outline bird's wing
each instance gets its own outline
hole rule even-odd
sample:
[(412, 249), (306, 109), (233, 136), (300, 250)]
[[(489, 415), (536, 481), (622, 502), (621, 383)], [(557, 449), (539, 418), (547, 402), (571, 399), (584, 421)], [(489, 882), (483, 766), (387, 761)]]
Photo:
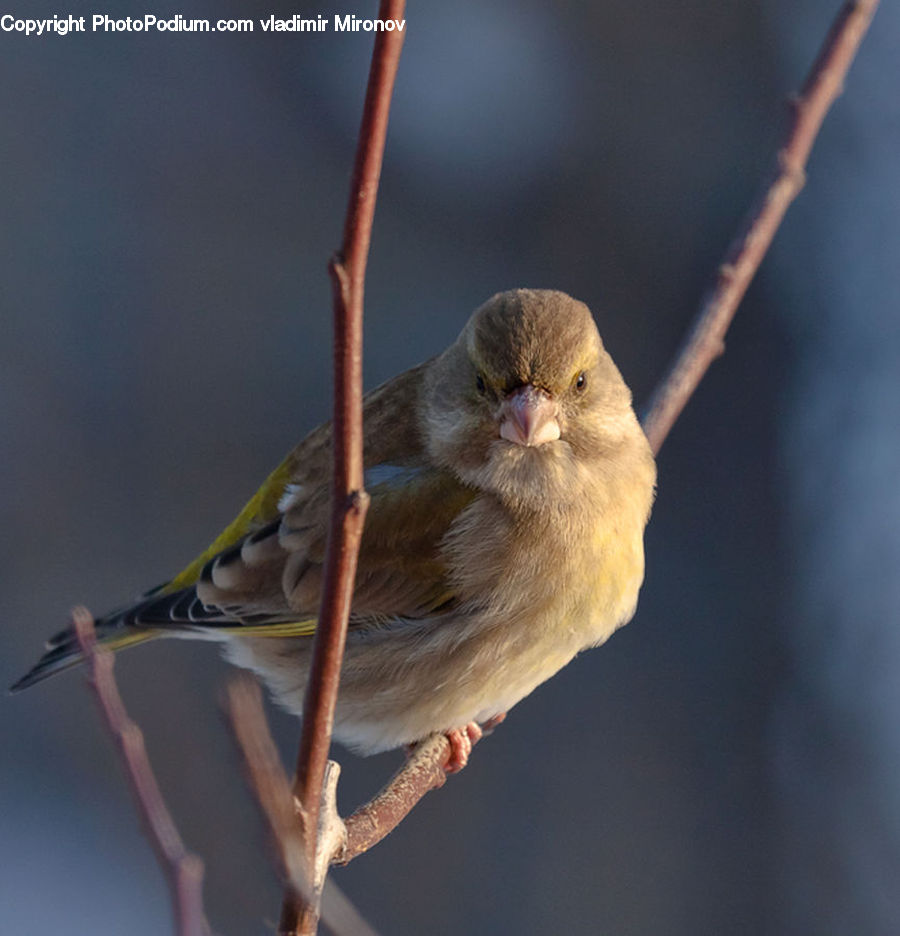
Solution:
[[(330, 423), (309, 434), (286, 458), (223, 533), (177, 577), (138, 604), (130, 617), (135, 626), (169, 626), (179, 624), (254, 626), (275, 635), (312, 633), (315, 627), (329, 518), (332, 436)], [(354, 622), (368, 615), (414, 615), (445, 601), (444, 571), (436, 557), (440, 538), (463, 502), (471, 499), (469, 491), (445, 472), (429, 467), (421, 436), (419, 410), (426, 362), (373, 389), (364, 399), (364, 443), (365, 485), (372, 497), (361, 546), (353, 608)]]
[[(314, 632), (329, 521), (332, 433), (327, 423), (305, 437), (266, 480), (238, 516), (208, 548), (170, 582), (147, 595), (124, 613), (130, 627), (171, 628), (181, 625), (214, 628), (255, 628), (258, 635), (310, 634)], [(354, 623), (370, 616), (415, 616), (446, 601), (445, 571), (438, 557), (439, 542), (456, 513), (471, 499), (471, 493), (447, 473), (429, 466), (421, 437), (418, 409), (426, 363), (399, 375), (367, 394), (364, 400), (364, 445), (365, 481), (371, 500), (361, 546), (353, 605)]]
[[(328, 500), (319, 496), (306, 497), (300, 488), (292, 496), (296, 498), (278, 519), (248, 535), (205, 562), (195, 583), (173, 591), (166, 589), (147, 596), (122, 614), (122, 622), (133, 628), (192, 629), (244, 633), (262, 636), (300, 636), (314, 633), (324, 566), (328, 516)], [(379, 465), (370, 470), (370, 506), (362, 539), (351, 611), (351, 628), (378, 626), (391, 620), (420, 618), (452, 606), (455, 596), (442, 551), (443, 538), (460, 512), (472, 501), (475, 493), (439, 469)]]
[[(236, 546), (280, 518), (286, 500), (299, 501), (298, 492), (302, 490), (306, 499), (315, 502), (327, 497), (331, 468), (332, 429), (329, 421), (308, 434), (285, 458), (267, 478), (235, 518), (205, 550), (168, 582), (154, 589), (154, 593), (165, 594), (177, 592), (197, 582), (203, 569), (211, 560)], [(367, 393), (363, 402), (364, 454), (366, 468), (376, 469), (380, 465), (419, 464), (423, 454), (419, 432), (418, 403), (422, 393), (422, 377), (430, 361), (405, 372)]]
[[(192, 632), (214, 638), (236, 633), (262, 637), (306, 637), (315, 633), (325, 553), (328, 518), (327, 498), (309, 497), (300, 497), (273, 520), (205, 561), (195, 582), (173, 590), (168, 586), (157, 588), (129, 606), (96, 621), (98, 642), (115, 651), (170, 633)], [(474, 498), (476, 493), (439, 469), (378, 465), (370, 469), (370, 506), (362, 539), (351, 611), (351, 629), (380, 628), (400, 619), (411, 620), (450, 611), (458, 600), (441, 550), (445, 534), (459, 514)], [(21, 690), (76, 664), (82, 655), (71, 627), (50, 639), (42, 659), (11, 688)]]
[[(311, 432), (286, 457), (221, 534), (203, 552), (170, 581), (146, 593), (134, 603), (96, 621), (99, 641), (116, 651), (173, 630), (250, 630), (259, 635), (308, 635), (314, 633), (328, 521), (332, 430), (328, 423)], [(367, 482), (372, 499), (362, 543), (353, 608), (353, 625), (362, 626), (392, 617), (421, 615), (449, 601), (446, 572), (439, 558), (439, 539), (456, 514), (473, 494), (448, 475), (427, 466), (419, 431), (418, 406), (425, 363), (372, 390), (364, 400), (364, 445)], [(21, 689), (76, 663), (81, 656), (71, 627), (49, 639), (45, 655), (15, 687)]]

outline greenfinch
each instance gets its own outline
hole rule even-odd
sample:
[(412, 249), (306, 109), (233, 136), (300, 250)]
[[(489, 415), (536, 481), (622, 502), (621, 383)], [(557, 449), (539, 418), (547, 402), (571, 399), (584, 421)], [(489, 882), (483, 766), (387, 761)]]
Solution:
[[(412, 743), (441, 731), (463, 748), (480, 724), (493, 722), (587, 647), (599, 645), (633, 616), (644, 573), (643, 535), (654, 494), (656, 471), (650, 448), (632, 408), (630, 392), (602, 343), (588, 307), (559, 291), (522, 289), (499, 293), (474, 312), (450, 348), (369, 392), (364, 399), (365, 484), (371, 499), (360, 552), (334, 725), (335, 739), (364, 755)], [(330, 505), (331, 427), (326, 423), (301, 441), (212, 545), (174, 579), (97, 622), (98, 640), (114, 650), (161, 636), (203, 637), (222, 640), (229, 661), (259, 673), (283, 707), (301, 714), (320, 593)], [(40, 662), (12, 688), (22, 689), (79, 661), (79, 650), (71, 629), (52, 637)]]

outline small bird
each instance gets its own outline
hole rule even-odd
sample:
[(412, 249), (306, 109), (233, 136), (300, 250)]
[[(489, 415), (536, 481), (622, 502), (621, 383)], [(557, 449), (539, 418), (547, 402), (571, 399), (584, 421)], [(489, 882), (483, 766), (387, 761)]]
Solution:
[[(604, 347), (588, 307), (560, 291), (519, 289), (497, 294), (473, 313), (457, 339), (445, 352), (375, 388), (364, 399), (364, 478), (371, 500), (361, 545), (334, 727), (334, 738), (363, 755), (412, 744), (437, 731), (451, 739), (451, 768), (461, 768), (482, 724), (492, 724), (582, 650), (602, 643), (633, 616), (644, 574), (643, 534), (654, 495), (656, 472), (651, 450), (632, 409), (630, 392)], [(320, 594), (330, 505), (331, 427), (326, 423), (304, 438), (269, 477), (228, 528), (179, 575), (97, 622), (98, 641), (115, 650), (161, 636), (219, 638), (229, 661), (259, 673), (282, 706), (301, 715)], [(11, 688), (23, 689), (80, 661), (76, 636), (70, 628), (53, 637), (37, 665)]]

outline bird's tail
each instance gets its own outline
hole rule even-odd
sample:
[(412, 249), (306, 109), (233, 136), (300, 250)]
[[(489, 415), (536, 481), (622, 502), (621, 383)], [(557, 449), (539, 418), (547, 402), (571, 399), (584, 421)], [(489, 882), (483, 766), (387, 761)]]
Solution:
[[(46, 643), (44, 654), (32, 668), (20, 679), (10, 687), (10, 692), (18, 692), (82, 662), (83, 657), (74, 628), (70, 626), (51, 637)], [(98, 644), (114, 651), (126, 648), (159, 636), (161, 632), (135, 627), (126, 621), (126, 612), (116, 612), (94, 622)]]

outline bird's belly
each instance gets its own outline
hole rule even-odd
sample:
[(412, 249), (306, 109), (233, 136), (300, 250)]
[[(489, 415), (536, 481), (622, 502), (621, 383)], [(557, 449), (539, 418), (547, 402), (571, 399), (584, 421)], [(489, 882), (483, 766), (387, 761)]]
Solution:
[[(628, 550), (614, 558), (609, 552), (594, 566), (587, 585), (573, 586), (573, 580), (557, 571), (562, 587), (541, 601), (532, 596), (495, 607), (493, 611), (416, 622), (348, 635), (334, 726), (335, 739), (361, 753), (374, 753), (417, 741), (434, 732), (460, 727), (471, 721), (484, 721), (509, 709), (564, 666), (581, 650), (601, 643), (631, 617), (644, 568), (640, 551)], [(290, 711), (301, 714), (311, 647), (309, 639), (242, 638), (234, 642), (228, 654), (234, 662), (262, 674), (278, 701)]]
[(434, 732), (462, 726), (471, 721), (482, 722), (508, 710), (572, 659), (578, 648), (553, 646), (544, 641), (515, 647), (509, 646), (504, 636), (481, 635), (454, 647), (438, 639), (432, 647), (411, 649), (411, 656), (392, 673), (388, 662), (383, 666), (367, 652), (364, 662), (357, 659), (351, 648), (344, 669), (335, 722), (335, 735), (342, 743), (365, 752), (374, 752), (414, 742)]
[[(430, 634), (393, 635), (386, 647), (373, 647), (369, 641), (348, 645), (335, 724), (335, 736), (345, 745), (370, 753), (413, 742), (431, 733), (465, 725), (471, 721), (483, 722), (508, 710), (570, 662), (581, 649), (603, 642), (624, 619), (618, 610), (611, 616), (608, 604), (586, 601), (524, 613), (517, 619), (442, 623)], [(467, 634), (453, 634), (455, 624)]]

